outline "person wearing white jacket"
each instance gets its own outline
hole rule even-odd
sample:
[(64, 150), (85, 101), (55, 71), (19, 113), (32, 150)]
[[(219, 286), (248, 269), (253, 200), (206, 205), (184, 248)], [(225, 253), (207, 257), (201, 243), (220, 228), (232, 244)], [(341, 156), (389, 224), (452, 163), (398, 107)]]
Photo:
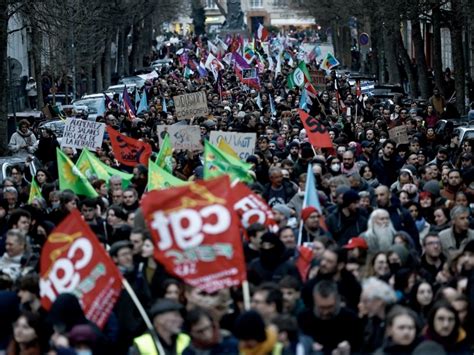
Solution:
[(13, 156), (26, 158), (28, 155), (33, 154), (36, 150), (38, 146), (38, 141), (36, 137), (33, 132), (29, 129), (30, 125), (27, 120), (21, 120), (19, 123), (19, 127), (15, 133), (11, 136), (10, 141), (8, 146)]

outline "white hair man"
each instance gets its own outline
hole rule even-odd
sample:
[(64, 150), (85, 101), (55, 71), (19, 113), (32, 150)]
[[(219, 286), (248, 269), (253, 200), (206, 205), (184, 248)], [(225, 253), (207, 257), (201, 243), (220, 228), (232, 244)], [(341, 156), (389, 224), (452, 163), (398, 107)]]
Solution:
[(392, 246), (396, 231), (391, 221), (389, 213), (384, 209), (375, 209), (371, 214), (368, 221), (367, 225), (367, 229), (361, 236), (366, 240), (368, 247), (369, 253), (376, 253), (380, 251), (386, 252)]

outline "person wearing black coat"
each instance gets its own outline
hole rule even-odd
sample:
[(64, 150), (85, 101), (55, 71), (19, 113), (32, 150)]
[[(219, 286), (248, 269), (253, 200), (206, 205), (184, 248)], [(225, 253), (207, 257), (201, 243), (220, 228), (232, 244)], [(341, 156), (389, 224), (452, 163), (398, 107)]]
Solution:
[(396, 181), (398, 176), (398, 172), (401, 168), (403, 166), (403, 162), (400, 157), (395, 155), (396, 143), (392, 140), (388, 139), (383, 143), (382, 148), (382, 157), (373, 160), (371, 167), (378, 180), (381, 184), (389, 186)]

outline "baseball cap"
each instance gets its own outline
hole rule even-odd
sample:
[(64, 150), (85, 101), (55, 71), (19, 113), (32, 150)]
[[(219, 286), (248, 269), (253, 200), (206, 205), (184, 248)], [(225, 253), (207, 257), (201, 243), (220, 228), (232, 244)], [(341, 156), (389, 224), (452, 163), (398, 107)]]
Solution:
[(360, 237), (354, 237), (349, 240), (347, 244), (342, 247), (345, 249), (353, 249), (357, 248), (364, 249), (368, 249), (368, 246), (364, 238)]

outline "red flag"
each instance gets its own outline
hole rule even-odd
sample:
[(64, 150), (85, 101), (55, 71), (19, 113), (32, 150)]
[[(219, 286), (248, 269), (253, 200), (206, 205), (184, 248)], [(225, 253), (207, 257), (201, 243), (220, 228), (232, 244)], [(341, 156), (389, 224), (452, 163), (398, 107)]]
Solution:
[(264, 42), (268, 41), (268, 38), (269, 34), (267, 29), (260, 23), (258, 28), (257, 31), (257, 37), (260, 41)]
[(155, 258), (172, 274), (182, 279), (188, 284), (211, 293), (223, 288), (239, 285), (246, 277), (245, 264), (238, 224), (238, 218), (233, 209), (229, 176), (223, 176), (216, 179), (201, 181), (188, 185), (159, 191), (151, 191), (141, 200), (141, 207), (155, 244)]
[(101, 328), (105, 325), (117, 299), (121, 293), (122, 279), (121, 274), (88, 225), (83, 220), (78, 210), (73, 210), (69, 215), (49, 236), (42, 250), (40, 265), (40, 286), (41, 304), (48, 311), (60, 293), (73, 293), (78, 297), (87, 318)]
[(234, 209), (240, 218), (243, 227), (247, 228), (254, 223), (260, 223), (268, 227), (271, 232), (278, 232), (278, 226), (274, 219), (273, 213), (271, 209), (263, 199), (244, 184), (245, 183), (238, 182), (232, 189), (232, 193), (234, 201)]
[(140, 163), (148, 167), (148, 160), (152, 153), (152, 149), (149, 144), (126, 136), (109, 126), (107, 126), (107, 131), (110, 137), (110, 139), (115, 158), (122, 164), (129, 166), (134, 166)]
[(311, 263), (314, 257), (314, 254), (312, 249), (308, 247), (304, 246), (299, 246), (298, 249), (298, 256), (295, 262), (295, 265), (299, 272), (302, 280), (304, 282), (306, 281), (308, 277), (308, 273), (311, 267)]
[(327, 148), (331, 148), (333, 147), (331, 139), (327, 130), (325, 126), (323, 126), (317, 118), (311, 116), (303, 110), (299, 109), (298, 111), (303, 124), (310, 142), (314, 147)]

